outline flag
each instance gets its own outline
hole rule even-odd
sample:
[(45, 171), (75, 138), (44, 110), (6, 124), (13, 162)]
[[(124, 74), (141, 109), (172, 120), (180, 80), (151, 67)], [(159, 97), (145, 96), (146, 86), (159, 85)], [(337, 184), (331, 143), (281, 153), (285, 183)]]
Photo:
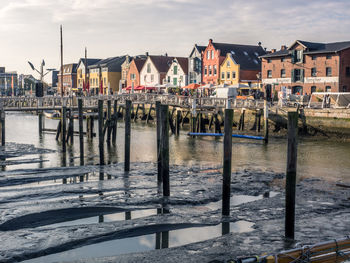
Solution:
[(103, 94), (103, 83), (101, 78), (100, 85), (100, 94)]
[(86, 89), (89, 93), (89, 80), (86, 84)]
[(85, 81), (83, 79), (83, 91), (85, 91), (86, 90)]

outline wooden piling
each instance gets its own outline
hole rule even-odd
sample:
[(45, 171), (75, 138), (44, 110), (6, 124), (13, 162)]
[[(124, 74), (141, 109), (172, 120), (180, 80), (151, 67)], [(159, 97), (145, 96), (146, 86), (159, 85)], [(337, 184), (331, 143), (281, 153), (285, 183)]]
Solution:
[(150, 106), (146, 119), (146, 124), (148, 124), (151, 117), (151, 112), (153, 109), (153, 104), (150, 104)]
[(1, 108), (0, 111), (0, 118), (1, 134), (0, 132), (1, 138), (1, 145), (4, 146), (5, 146), (5, 112), (3, 108)]
[(65, 154), (66, 150), (66, 115), (67, 111), (66, 106), (63, 106), (62, 109), (61, 116), (62, 114), (61, 119), (62, 123), (61, 128), (61, 138), (62, 146), (62, 150)]
[(295, 217), (295, 203), (296, 181), (297, 157), (297, 147), (298, 125), (298, 112), (288, 112), (288, 141), (287, 158), (286, 181), (286, 196), (285, 201), (286, 199), (285, 220), (285, 237), (287, 238), (294, 239)]
[(176, 121), (175, 125), (176, 129), (175, 128), (176, 134), (176, 136), (179, 136), (180, 132), (180, 126), (181, 116), (181, 112), (182, 111), (178, 110), (176, 112)]
[(111, 142), (112, 125), (111, 116), (111, 100), (108, 100), (107, 103), (107, 119), (106, 123), (107, 127), (107, 138), (106, 140), (108, 144)]
[(130, 145), (131, 127), (131, 111), (132, 103), (130, 100), (126, 100), (125, 105), (125, 150), (124, 169), (125, 171), (129, 171), (130, 169)]
[[(72, 145), (74, 142), (74, 121), (72, 108), (70, 108), (69, 113), (69, 126), (68, 133), (69, 131), (70, 144)], [(68, 142), (68, 139), (67, 140)]]
[(264, 143), (267, 144), (268, 142), (269, 131), (268, 122), (268, 107), (267, 102), (268, 101), (264, 100)]
[(231, 180), (232, 158), (232, 135), (233, 113), (233, 109), (225, 109), (224, 132), (224, 144), (223, 167), (223, 180), (222, 203), (222, 214), (226, 216), (230, 215), (230, 195), (231, 193), (230, 188)]
[(78, 110), (79, 128), (79, 136), (80, 154), (80, 164), (83, 165), (84, 163), (84, 150), (83, 135), (84, 137), (83, 130), (83, 102), (82, 98), (79, 98), (78, 101)]
[(159, 185), (162, 181), (161, 169), (160, 156), (160, 134), (161, 130), (160, 109), (161, 102), (160, 101), (156, 101), (156, 123), (157, 129), (156, 127), (157, 143), (157, 172), (158, 170), (157, 177), (157, 181)]
[(169, 117), (168, 119), (169, 114), (169, 110), (168, 105), (161, 105), (161, 111), (160, 115), (161, 121), (161, 127), (160, 138), (161, 140), (160, 145), (161, 167), (161, 171), (163, 183), (163, 196), (167, 196), (166, 197), (170, 196), (169, 174)]
[(118, 118), (117, 105), (117, 100), (114, 100), (113, 113), (113, 125), (112, 138), (112, 142), (114, 146), (116, 144), (117, 132), (117, 122)]
[[(38, 112), (38, 126), (39, 134), (41, 137), (43, 130), (43, 111), (41, 110), (39, 111)], [(38, 106), (41, 107), (42, 107), (43, 101), (42, 103), (42, 98), (39, 98), (38, 101)]]
[(104, 141), (103, 126), (104, 122), (103, 121), (103, 102), (105, 102), (101, 99), (99, 99), (98, 102), (98, 127), (99, 145), (99, 151), (100, 161), (100, 165), (104, 165)]

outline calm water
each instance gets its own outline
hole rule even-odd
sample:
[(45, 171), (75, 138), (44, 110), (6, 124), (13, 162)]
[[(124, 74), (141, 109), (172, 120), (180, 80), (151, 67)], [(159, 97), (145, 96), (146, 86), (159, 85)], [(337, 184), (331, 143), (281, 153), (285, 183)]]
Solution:
[[(300, 139), (298, 153), (298, 177), (313, 177), (326, 178), (330, 180), (350, 180), (350, 163), (348, 159), (350, 155), (350, 142), (333, 142), (322, 139), (318, 141), (314, 139)], [(6, 166), (7, 170), (26, 168), (57, 167), (62, 165), (61, 150), (60, 142), (55, 141), (55, 133), (46, 133), (40, 138), (38, 132), (38, 120), (36, 115), (18, 113), (6, 113), (6, 141), (19, 143), (32, 144), (38, 147), (56, 150), (54, 153), (40, 154), (39, 159), (49, 161), (31, 163), (31, 158), (37, 158), (38, 156), (27, 155), (18, 159), (29, 159), (29, 163)], [(284, 173), (286, 164), (286, 139), (279, 139), (271, 138), (270, 143), (266, 146), (261, 142), (238, 139), (233, 138), (233, 170), (246, 169), (266, 169)], [(187, 131), (182, 131), (179, 137), (172, 135), (170, 139), (170, 163), (190, 166), (193, 164), (212, 165), (216, 166), (222, 164), (222, 138), (203, 137), (194, 139), (187, 136)], [(131, 162), (152, 162), (156, 161), (156, 130), (153, 124), (145, 124), (140, 121), (132, 124), (131, 147)], [(105, 162), (123, 162), (124, 148), (124, 125), (121, 120), (118, 124), (117, 139), (117, 147), (105, 147)], [(96, 137), (91, 144), (85, 137), (85, 164), (99, 164), (98, 149), (98, 141)], [(75, 136), (75, 145), (67, 147), (67, 166), (79, 166), (79, 137)], [(45, 119), (45, 128), (57, 128), (58, 120)], [(95, 121), (95, 131), (97, 131), (97, 121)], [(75, 126), (76, 132), (79, 127)], [(86, 126), (84, 122), (84, 131)]]

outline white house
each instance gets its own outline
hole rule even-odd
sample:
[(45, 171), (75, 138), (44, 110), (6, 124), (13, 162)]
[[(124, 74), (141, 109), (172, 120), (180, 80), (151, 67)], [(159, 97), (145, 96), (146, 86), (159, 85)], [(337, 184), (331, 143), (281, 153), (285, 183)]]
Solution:
[(170, 57), (166, 55), (164, 56), (148, 56), (140, 72), (140, 82), (141, 86), (154, 86), (163, 84), (165, 80), (166, 75), (174, 57)]
[(182, 57), (178, 57), (174, 58), (166, 75), (166, 81), (167, 83), (172, 85), (173, 86), (183, 87), (187, 85), (188, 85), (188, 58)]

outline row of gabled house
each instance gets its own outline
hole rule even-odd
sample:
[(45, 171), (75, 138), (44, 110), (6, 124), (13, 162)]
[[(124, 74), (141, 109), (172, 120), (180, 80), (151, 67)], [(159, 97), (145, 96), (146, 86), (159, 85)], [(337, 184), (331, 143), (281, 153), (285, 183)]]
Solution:
[[(121, 56), (104, 59), (82, 59), (76, 64), (64, 65), (63, 82), (65, 89), (75, 91), (82, 90), (87, 81), (90, 89), (95, 94), (100, 92), (107, 93), (120, 91), (125, 87), (149, 86), (147, 87), (164, 86), (183, 87), (191, 83), (221, 85), (226, 84), (230, 85), (241, 84), (251, 87), (262, 87), (272, 93), (280, 90), (284, 87), (290, 89), (292, 93), (309, 94), (315, 91), (350, 91), (350, 42), (341, 42), (324, 44), (296, 40), (290, 47), (282, 46), (280, 51), (272, 50), (268, 52), (262, 47), (260, 42), (256, 45), (249, 45), (217, 43), (210, 39), (207, 46), (194, 45), (188, 57), (180, 57), (164, 55), (157, 56), (148, 54), (135, 56)], [(88, 76), (84, 77), (87, 68)]]

